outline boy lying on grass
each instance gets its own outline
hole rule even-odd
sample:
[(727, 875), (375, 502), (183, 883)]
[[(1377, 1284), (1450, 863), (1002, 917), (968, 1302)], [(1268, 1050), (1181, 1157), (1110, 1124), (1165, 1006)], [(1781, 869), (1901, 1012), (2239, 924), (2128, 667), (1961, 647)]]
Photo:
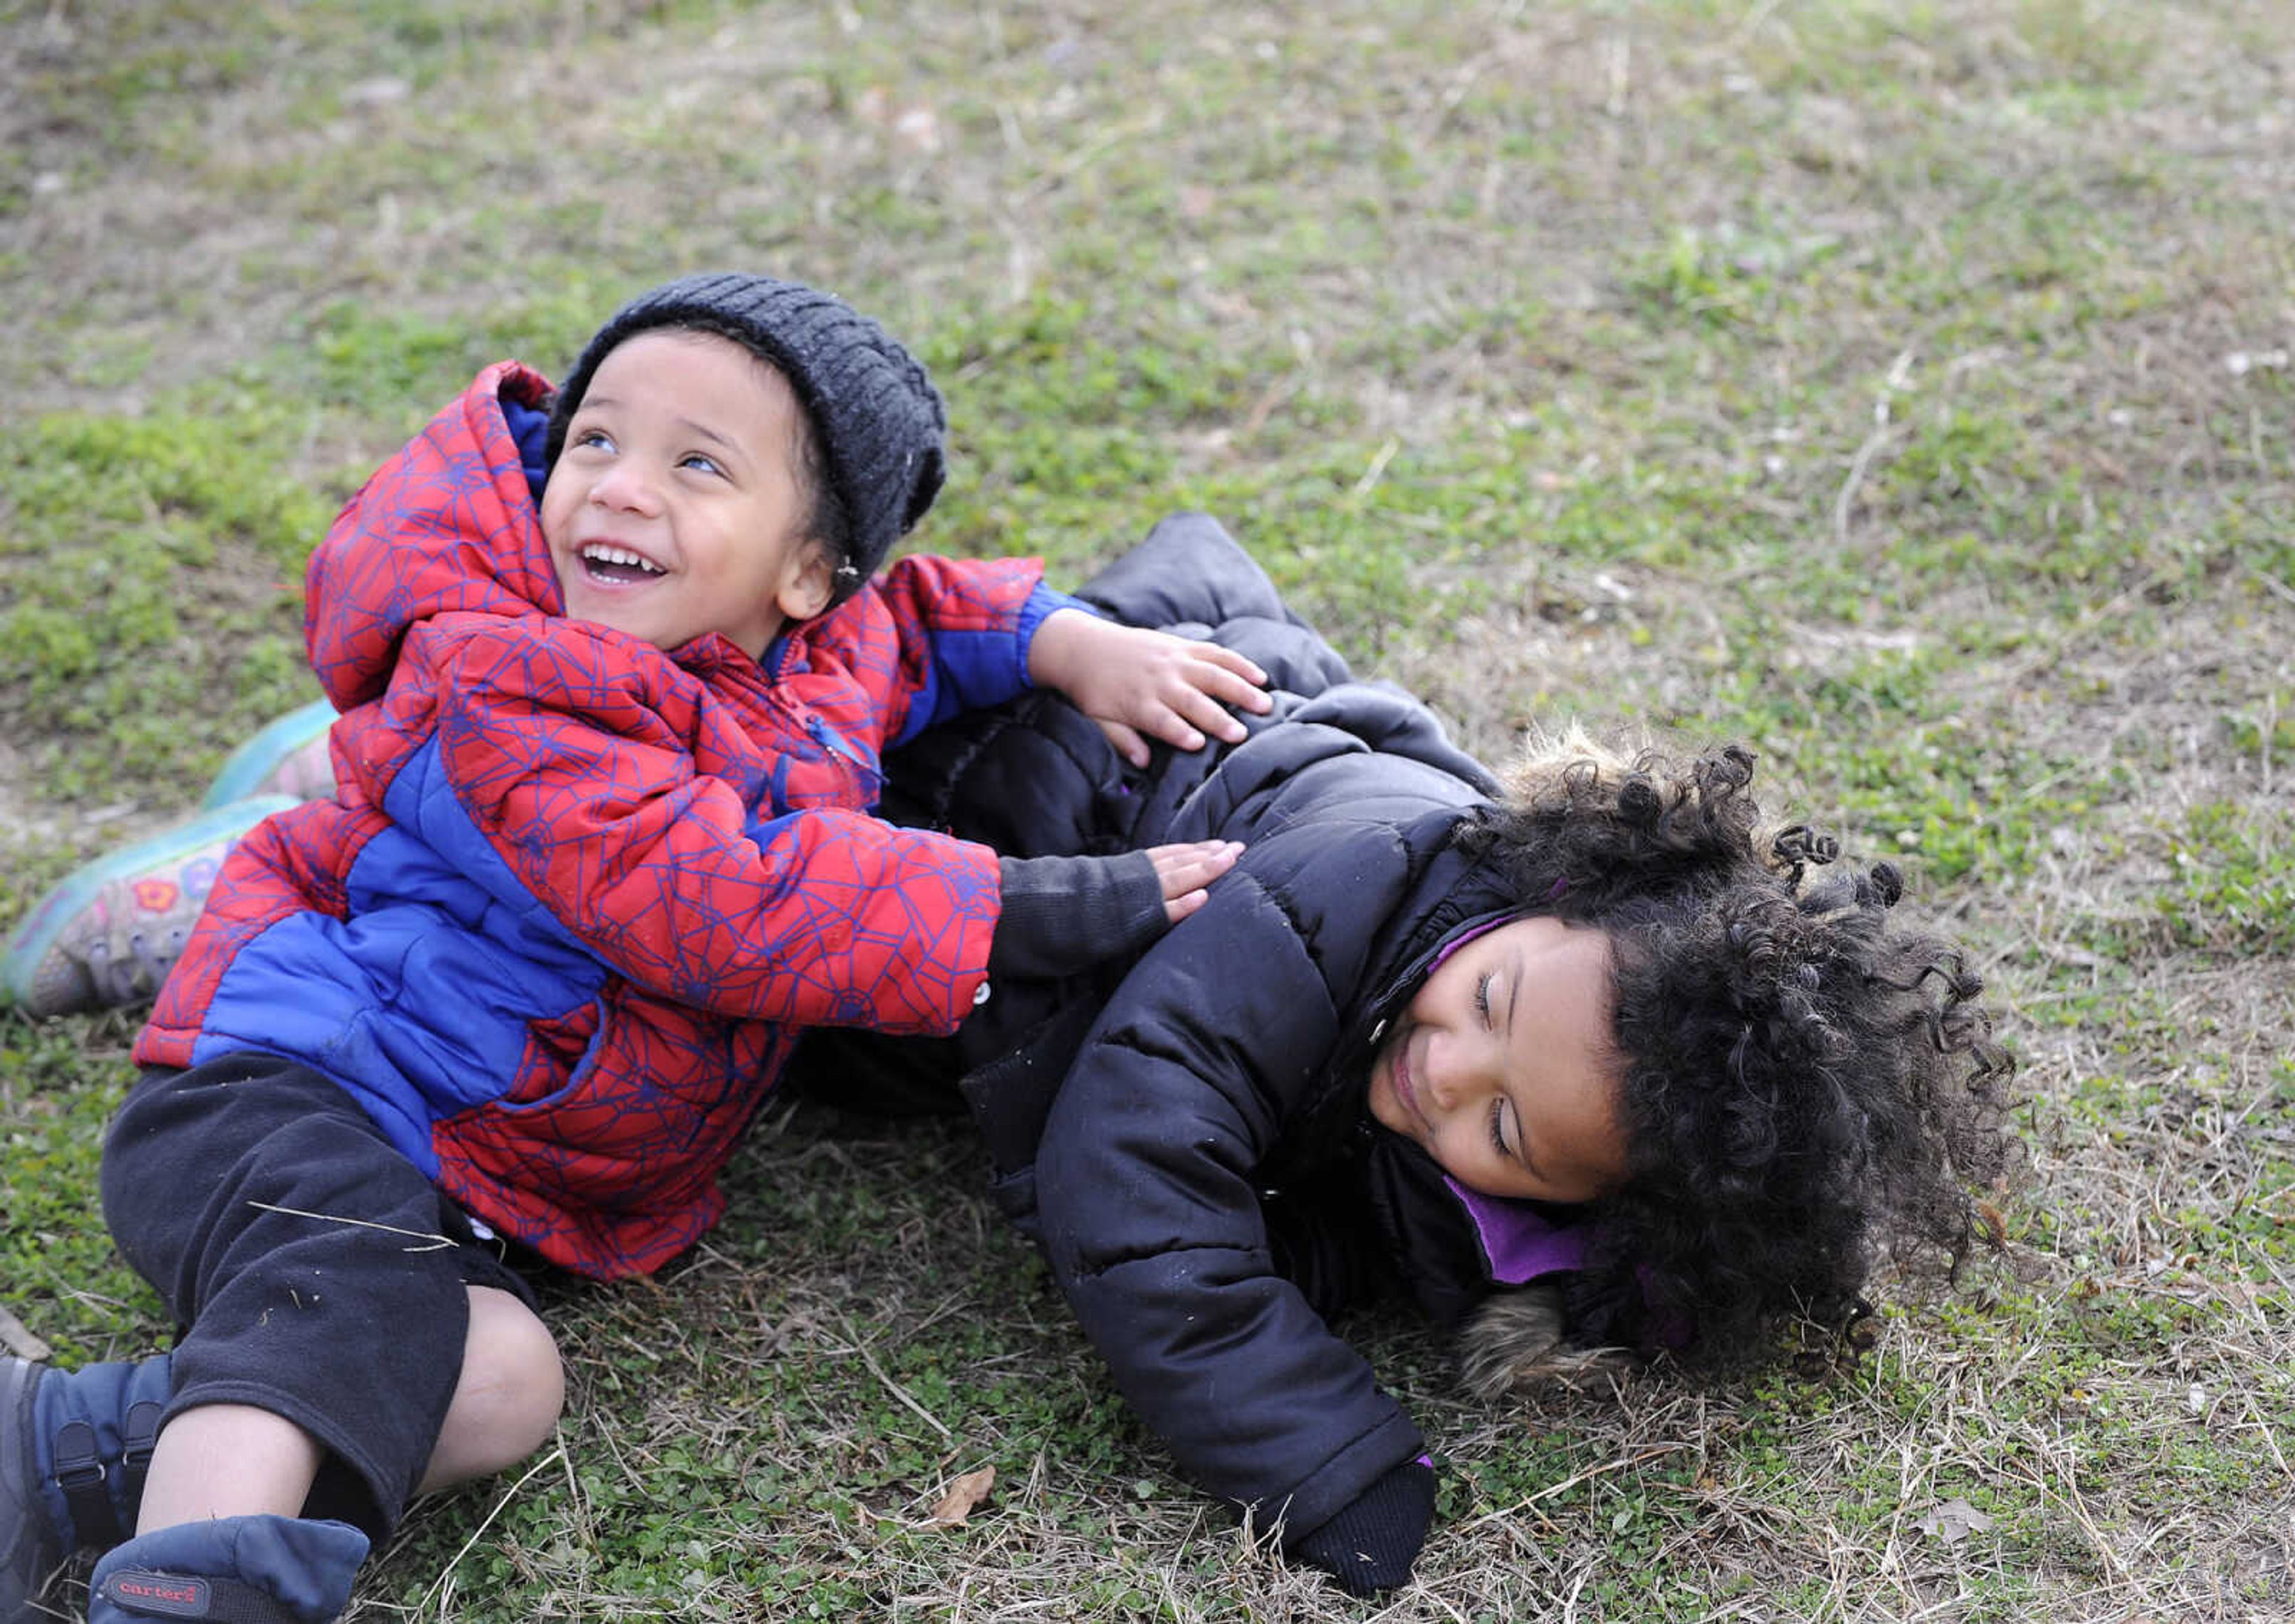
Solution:
[(875, 324), (824, 293), (756, 276), (723, 274), (673, 282), (627, 305), (592, 339), (560, 391), (515, 362), (492, 365), (352, 500), (310, 563), (306, 628), (313, 663), (336, 708), (328, 798), (246, 804), (110, 862), (33, 914), (8, 958), (16, 992), (34, 1002), (133, 995), (135, 978), (90, 973), (95, 944), (110, 967), (136, 960), (137, 910), (180, 896), (191, 865), (236, 836), (181, 952), (153, 920), (143, 951), (167, 976), (135, 1055), (143, 1072), (108, 1134), (101, 1181), (113, 1237), (183, 1326), (171, 1355), (68, 1372), (0, 1362), (0, 1621), (17, 1624), (74, 1547), (103, 1548), (90, 1586), (93, 1624), (185, 1615), (314, 1624), (340, 1612), (363, 1558), (416, 1493), (511, 1465), (550, 1436), (563, 1396), (557, 1348), (494, 1236), (593, 1278), (650, 1271), (691, 1244), (723, 1212), (715, 1178), (808, 1025), (945, 1033), (1004, 976), (1134, 949), (1197, 907), (1235, 853), (1225, 841), (1033, 862), (871, 817), (883, 749), (967, 708), (1056, 687), (1143, 755), (1142, 733), (1185, 748), (1243, 730), (1221, 705), (1264, 706), (1247, 659), (1103, 620), (1042, 586), (1037, 564), (907, 558), (873, 577), (942, 483), (943, 404), (919, 366)]

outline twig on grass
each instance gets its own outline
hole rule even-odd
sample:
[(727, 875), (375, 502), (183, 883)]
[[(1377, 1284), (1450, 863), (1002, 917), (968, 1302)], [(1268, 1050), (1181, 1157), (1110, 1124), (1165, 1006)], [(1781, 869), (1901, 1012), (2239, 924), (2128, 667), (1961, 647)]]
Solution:
[[(2117, 1582), (2125, 1587), (2134, 1582), (2127, 1564), (2092, 1515), (2079, 1489), (2072, 1466), (2057, 1459), (2049, 1450), (2046, 1439), (2029, 1426), (2014, 1429), (2033, 1449), (2033, 1457), (2044, 1464), (2040, 1470), (2005, 1457), (1996, 1468), (2003, 1477), (2021, 1481), (2067, 1513), (2086, 1539), (2099, 1565)], [(2046, 1467), (2052, 1466), (2062, 1473), (2064, 1488), (2061, 1493), (2050, 1481)]]
[(1836, 543), (1845, 548), (1849, 543), (1850, 517), (1858, 488), (1873, 459), (1896, 432), (1894, 427), (1884, 422), (1871, 433), (1854, 453), (1850, 469), (1834, 502), (1834, 527)]
[(417, 1614), (428, 1608), (435, 1595), (442, 1598), (445, 1588), (451, 1582), (453, 1571), (470, 1553), (501, 1514), (535, 1476), (550, 1466), (566, 1462), (566, 1451), (562, 1441), (551, 1454), (533, 1465), (500, 1498), (453, 1556), (445, 1563), (437, 1579), (416, 1605)]
[(1102, 132), (1082, 144), (1063, 160), (1048, 166), (1045, 173), (1017, 195), (1018, 203), (1033, 203), (1049, 194), (1117, 147), (1158, 129), (1164, 120), (1162, 110), (1157, 109)]
[(1359, 502), (1376, 486), (1392, 460), (1401, 448), (1399, 438), (1390, 436), (1381, 445), (1350, 493), (1350, 501)]
[(1646, 1461), (1695, 1447), (1685, 1440), (1653, 1446), (1633, 1455), (1609, 1461), (1539, 1490), (1511, 1506), (1495, 1510), (1464, 1526), (1468, 1530), (1498, 1520), (1515, 1514), (1543, 1500), (1597, 1477), (1639, 1465)]
[(940, 1433), (944, 1441), (954, 1443), (953, 1433), (885, 1372), (846, 1320), (845, 1326), (846, 1335), (869, 1370), (896, 1400)]
[(1438, 1594), (1429, 1592), (1431, 1599), (1439, 1606), (1458, 1624), (1469, 1624), (1467, 1617), (1448, 1600)]
[(1874, 458), (1899, 429), (1891, 420), (1890, 398), (1904, 388), (1913, 357), (1913, 350), (1899, 351), (1884, 379), (1883, 392), (1874, 404), (1875, 428), (1854, 453), (1849, 472), (1835, 499), (1833, 525), (1837, 543), (1845, 548), (1849, 543), (1850, 518), (1858, 489)]

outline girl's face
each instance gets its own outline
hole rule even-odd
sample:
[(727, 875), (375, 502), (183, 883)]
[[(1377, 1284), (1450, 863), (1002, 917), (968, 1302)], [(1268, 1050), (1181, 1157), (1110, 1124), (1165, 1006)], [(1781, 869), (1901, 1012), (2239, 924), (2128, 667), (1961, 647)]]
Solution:
[(1612, 1043), (1611, 948), (1603, 932), (1536, 916), (1499, 926), (1461, 945), (1430, 974), (1374, 1061), (1368, 1089), (1371, 1112), (1383, 1125), (1420, 1144), (1457, 1182), (1486, 1195), (1563, 1203), (1589, 1202), (1623, 1184), (1627, 1165), (1625, 1138), (1615, 1110), (1624, 1067)]
[(810, 506), (796, 450), (803, 406), (784, 378), (740, 346), (718, 335), (668, 330), (640, 333), (616, 347), (600, 363), (568, 426), (562, 451), (544, 488), (540, 517), (570, 617), (602, 624), (668, 650), (716, 631), (757, 658), (788, 620), (806, 618), (826, 608), (832, 583), (829, 563), (804, 529)]

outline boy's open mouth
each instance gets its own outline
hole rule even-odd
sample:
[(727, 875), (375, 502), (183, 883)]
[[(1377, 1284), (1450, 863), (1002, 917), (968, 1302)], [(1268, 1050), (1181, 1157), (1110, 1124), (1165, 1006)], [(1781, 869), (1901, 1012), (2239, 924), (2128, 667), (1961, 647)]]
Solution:
[(633, 583), (666, 574), (665, 569), (632, 550), (608, 543), (594, 543), (584, 545), (578, 551), (586, 575), (595, 582), (613, 583)]

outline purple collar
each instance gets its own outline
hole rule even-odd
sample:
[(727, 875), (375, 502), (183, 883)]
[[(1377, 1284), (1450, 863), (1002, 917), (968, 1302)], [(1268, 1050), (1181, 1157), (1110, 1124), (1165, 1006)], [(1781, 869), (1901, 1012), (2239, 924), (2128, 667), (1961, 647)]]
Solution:
[(1446, 1174), (1444, 1180), (1474, 1220), (1491, 1278), (1499, 1285), (1518, 1285), (1544, 1275), (1581, 1269), (1589, 1243), (1583, 1225), (1555, 1226), (1525, 1204), (1473, 1191)]

